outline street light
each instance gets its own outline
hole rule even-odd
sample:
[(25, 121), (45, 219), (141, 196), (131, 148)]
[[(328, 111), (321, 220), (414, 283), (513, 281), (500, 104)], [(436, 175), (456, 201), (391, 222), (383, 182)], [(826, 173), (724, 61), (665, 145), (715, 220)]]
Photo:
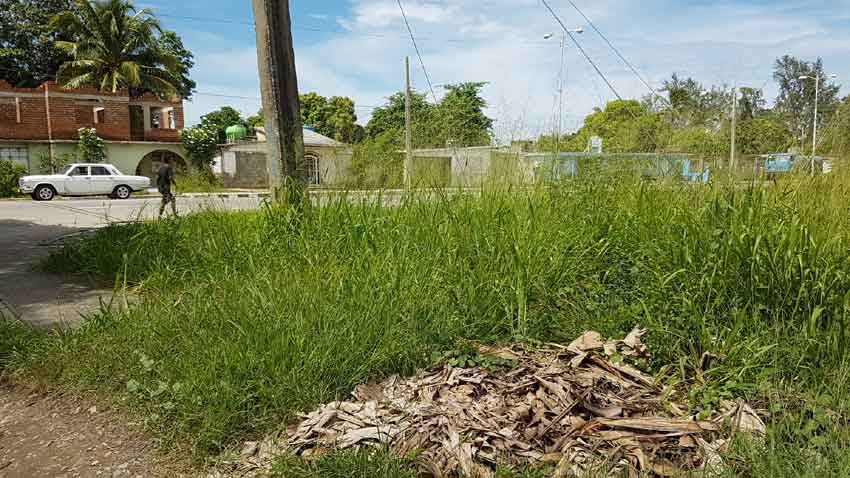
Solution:
[[(815, 106), (813, 124), (813, 141), (811, 163), (812, 176), (814, 173), (814, 167), (817, 144), (818, 109), (820, 83), (823, 78), (819, 74), (814, 76), (801, 76), (797, 79), (801, 81), (810, 80), (815, 80)], [(837, 75), (834, 74), (825, 76), (828, 79), (836, 79)]]
[(543, 36), (544, 40), (549, 40), (556, 37), (560, 37), (560, 46), (561, 50), (559, 82), (558, 88), (559, 96), (559, 104), (557, 126), (557, 131), (555, 140), (556, 148), (556, 157), (560, 152), (560, 139), (562, 127), (563, 105), (563, 85), (564, 69), (565, 47), (567, 35), (576, 34), (582, 34), (585, 30), (580, 26), (575, 29), (565, 29), (563, 33), (559, 35), (552, 33), (548, 33)]

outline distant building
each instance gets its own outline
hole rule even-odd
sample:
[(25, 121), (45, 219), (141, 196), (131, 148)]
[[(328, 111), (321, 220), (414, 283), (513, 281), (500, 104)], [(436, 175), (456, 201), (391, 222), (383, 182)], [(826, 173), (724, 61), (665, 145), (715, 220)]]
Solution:
[[(220, 146), (220, 153), (214, 164), (214, 171), (221, 176), (225, 186), (235, 188), (268, 188), (268, 175), (266, 155), (266, 133), (263, 127), (254, 128), (254, 136), (240, 138), (241, 134), (233, 129), (233, 142)], [(316, 187), (331, 187), (343, 185), (348, 177), (352, 155), (352, 147), (322, 135), (309, 128), (304, 128), (303, 133), (308, 185)]]
[(177, 133), (185, 125), (182, 100), (165, 101), (150, 93), (132, 98), (127, 91), (105, 92), (93, 87), (70, 90), (61, 88), (51, 81), (36, 88), (15, 88), (0, 79), (0, 159), (7, 159), (25, 166), (32, 172), (39, 172), (39, 158), (44, 155), (61, 155), (75, 151), (79, 128), (95, 128), (99, 137), (105, 140), (107, 148), (107, 161), (129, 175), (135, 173), (152, 177), (159, 163), (172, 156), (184, 165), (184, 152)]

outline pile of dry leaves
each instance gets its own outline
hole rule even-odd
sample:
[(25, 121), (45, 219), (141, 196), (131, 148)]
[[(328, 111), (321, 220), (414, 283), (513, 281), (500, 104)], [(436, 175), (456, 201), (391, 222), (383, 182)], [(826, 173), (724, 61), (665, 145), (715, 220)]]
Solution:
[(263, 469), (277, 448), (302, 456), (315, 456), (333, 449), (382, 446), (403, 457), (415, 456), (422, 473), (438, 477), (448, 476), (493, 477), (497, 462), (500, 466), (544, 464), (555, 465), (554, 477), (615, 476), (637, 476), (642, 472), (665, 476), (679, 476), (684, 472), (717, 470), (722, 464), (721, 454), (733, 431), (740, 431), (762, 436), (765, 426), (753, 410), (744, 403), (727, 403), (722, 411), (703, 421), (689, 414), (688, 407), (672, 402), (651, 376), (626, 363), (649, 354), (640, 339), (644, 332), (638, 327), (622, 340), (604, 341), (598, 332), (587, 332), (566, 347), (552, 344), (542, 347), (480, 348), (478, 352), (511, 364), (493, 371), (477, 366), (460, 368), (447, 364), (421, 371), (409, 379), (393, 376), (380, 383), (368, 383), (355, 387), (352, 401), (329, 403), (306, 415), (300, 423), (290, 428), (285, 439), (247, 444), (239, 463), (241, 470)]

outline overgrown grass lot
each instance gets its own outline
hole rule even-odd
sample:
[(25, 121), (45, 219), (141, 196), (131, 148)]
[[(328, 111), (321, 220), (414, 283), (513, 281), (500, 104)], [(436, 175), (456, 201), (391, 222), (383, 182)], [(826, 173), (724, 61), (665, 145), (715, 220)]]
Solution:
[[(20, 335), (0, 355), (11, 373), (33, 380), (113, 395), (144, 414), (163, 439), (189, 444), (201, 459), (237, 442), (277, 430), (314, 405), (343, 397), (371, 374), (409, 373), (465, 338), (501, 344), (512, 340), (566, 342), (588, 328), (620, 337), (638, 323), (646, 327), (654, 361), (646, 368), (671, 386), (686, 382), (690, 402), (707, 409), (725, 398), (744, 397), (768, 411), (769, 433), (764, 445), (740, 442), (729, 451), (729, 476), (768, 477), (845, 477), (850, 469), (848, 316), (850, 291), (850, 177), (834, 176), (768, 185), (716, 184), (708, 187), (673, 183), (599, 179), (530, 190), (495, 190), (472, 194), (450, 194), (426, 201), (412, 196), (393, 206), (343, 199), (299, 212), (275, 205), (253, 213), (207, 213), (176, 220), (110, 227), (51, 256), (47, 268), (106, 276), (141, 290), (143, 300), (126, 312), (103, 312), (79, 330), (34, 338)], [(290, 476), (414, 476), (397, 459), (365, 460), (362, 454), (344, 454), (308, 465), (286, 465)]]

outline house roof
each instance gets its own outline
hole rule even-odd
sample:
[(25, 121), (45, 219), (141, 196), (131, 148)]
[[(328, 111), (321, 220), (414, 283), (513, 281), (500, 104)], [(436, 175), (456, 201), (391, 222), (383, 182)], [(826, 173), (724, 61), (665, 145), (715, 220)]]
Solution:
[[(304, 147), (344, 147), (346, 144), (320, 134), (310, 129), (304, 128), (303, 133)], [(266, 133), (264, 127), (255, 127), (255, 130), (258, 142), (266, 142)]]

